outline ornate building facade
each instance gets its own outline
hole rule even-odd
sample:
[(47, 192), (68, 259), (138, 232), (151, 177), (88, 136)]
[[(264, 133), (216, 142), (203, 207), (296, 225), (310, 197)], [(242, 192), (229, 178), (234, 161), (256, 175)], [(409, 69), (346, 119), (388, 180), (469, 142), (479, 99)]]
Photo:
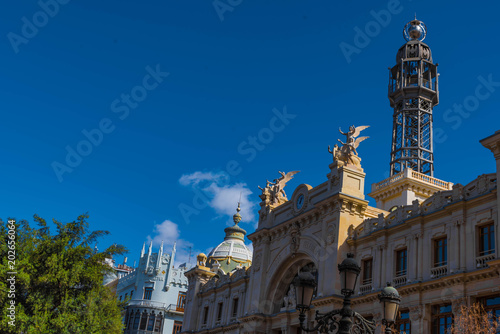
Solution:
[(371, 207), (365, 196), (365, 175), (357, 149), (365, 137), (359, 136), (368, 126), (352, 127), (345, 133), (346, 139), (328, 150), (334, 156), (324, 182), (314, 187), (307, 184), (299, 185), (288, 200), (283, 189), (286, 182), (298, 172), (281, 173), (281, 177), (262, 188), (258, 227), (249, 237), (253, 245), (253, 258), (251, 266), (232, 267), (222, 272), (200, 253), (196, 267), (185, 273), (189, 281), (183, 333), (301, 333), (292, 282), (298, 272), (305, 267), (316, 276), (317, 286), (312, 308), (308, 313), (306, 324), (311, 327), (315, 311), (324, 313), (342, 306), (340, 279), (337, 265), (352, 252), (362, 269), (352, 302), (354, 311), (380, 324), (382, 309), (376, 294), (389, 282), (397, 288), (402, 298), (398, 328), (407, 333), (444, 333), (461, 305), (480, 301), (486, 309), (500, 314), (499, 197), (497, 193), (497, 181), (500, 174), (500, 131), (480, 141), (483, 146), (493, 152), (497, 165), (496, 171), (478, 177), (465, 185), (451, 183), (433, 177), (432, 126), (432, 109), (438, 102), (437, 68), (432, 61), (430, 48), (422, 42), (426, 32), (425, 24), (415, 19), (405, 28), (407, 43), (398, 50), (397, 65), (390, 70), (389, 98), (394, 109), (394, 126), (391, 156), (391, 177), (373, 185), (368, 195), (376, 200), (376, 207)]
[(181, 333), (187, 287), (187, 279), (184, 275), (187, 267), (182, 265), (177, 268), (174, 267), (174, 262), (176, 250), (174, 245), (171, 255), (163, 252), (163, 243), (157, 253), (152, 253), (152, 242), (147, 253), (143, 244), (138, 267), (133, 271), (119, 278), (117, 282), (116, 294), (120, 301), (128, 301), (124, 316), (125, 334), (170, 334)]

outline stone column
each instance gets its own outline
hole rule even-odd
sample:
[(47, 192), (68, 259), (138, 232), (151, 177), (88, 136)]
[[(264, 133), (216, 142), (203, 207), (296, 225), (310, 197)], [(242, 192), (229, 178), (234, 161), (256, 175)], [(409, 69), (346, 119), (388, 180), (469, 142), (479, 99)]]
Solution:
[(382, 284), (380, 280), (380, 265), (382, 261), (382, 259), (379, 250), (378, 252), (378, 247), (374, 247), (373, 249), (372, 247), (372, 264), (373, 268), (372, 277), (372, 289), (378, 289), (376, 288), (383, 286), (380, 284)]
[(450, 273), (457, 273), (460, 269), (460, 257), (462, 252), (462, 248), (465, 248), (465, 245), (462, 244), (460, 239), (460, 230), (462, 222), (462, 217), (457, 217), (452, 220), (454, 220), (451, 233), (448, 236), (448, 240), (449, 250), (448, 254), (449, 260), (448, 258)]
[(460, 297), (462, 298), (457, 298), (452, 300), (452, 310), (454, 317), (458, 317), (462, 306), (467, 306), (467, 301), (466, 297)]
[(414, 307), (410, 307), (410, 310), (409, 314), (411, 322), (411, 332), (414, 333), (423, 333), (427, 332), (425, 328), (424, 329), (423, 318), (423, 309), (422, 305), (418, 305)]
[(419, 255), (418, 264), (418, 268), (417, 273), (418, 281), (423, 281), (423, 273), (424, 267), (423, 269), (424, 258), (424, 254), (425, 250), (423, 246), (423, 234), (424, 233), (420, 232), (416, 234), (416, 235), (418, 239), (418, 248), (420, 253)]
[(373, 321), (375, 322), (376, 326), (374, 333), (375, 334), (383, 334), (382, 329), (381, 322), (382, 324), (382, 317), (381, 313), (376, 313), (374, 314), (373, 315)]
[[(460, 236), (460, 257), (459, 264), (460, 262), (460, 267), (459, 267), (461, 272), (465, 272), (467, 268), (467, 262), (466, 253), (467, 255), (466, 248), (466, 241), (465, 243), (466, 237), (466, 229), (467, 227), (466, 220), (465, 220), (461, 223), (459, 232)], [(475, 250), (473, 250), (473, 254), (475, 255)]]
[(384, 287), (385, 286), (386, 278), (386, 270), (387, 258), (386, 260), (387, 254), (387, 246), (385, 245), (379, 245), (380, 255), (381, 259), (379, 268), (380, 270), (380, 284), (378, 288)]
[(417, 279), (418, 263), (420, 261), (418, 251), (419, 253), (418, 242), (418, 234), (414, 233), (411, 237), (410, 242), (410, 248), (408, 254), (408, 259), (412, 261), (408, 261), (409, 266), (408, 271), (408, 281), (412, 283), (413, 283), (418, 280)]

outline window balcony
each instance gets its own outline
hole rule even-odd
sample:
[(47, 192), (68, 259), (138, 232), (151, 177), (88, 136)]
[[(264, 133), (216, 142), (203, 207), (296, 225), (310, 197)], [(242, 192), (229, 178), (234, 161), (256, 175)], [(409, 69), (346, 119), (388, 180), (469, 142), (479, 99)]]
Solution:
[(393, 281), (393, 285), (396, 287), (402, 286), (402, 285), (406, 284), (407, 280), (407, 276), (405, 271), (405, 274), (394, 278)]
[(363, 281), (364, 284), (360, 286), (359, 291), (360, 294), (364, 294), (372, 292), (373, 288), (371, 282), (370, 280), (370, 282), (365, 284)]
[(488, 266), (487, 263), (487, 262), (492, 260), (496, 258), (495, 257), (494, 251), (493, 253), (476, 257), (476, 267), (479, 268), (483, 268)]
[(444, 276), (448, 274), (448, 268), (446, 263), (444, 264), (436, 264), (435, 267), (431, 268), (431, 278), (438, 278), (442, 276)]

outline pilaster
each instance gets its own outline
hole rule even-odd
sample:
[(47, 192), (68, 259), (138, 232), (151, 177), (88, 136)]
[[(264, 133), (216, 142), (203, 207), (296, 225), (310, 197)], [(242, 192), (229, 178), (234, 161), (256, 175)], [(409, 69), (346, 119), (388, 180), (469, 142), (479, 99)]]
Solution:
[(418, 306), (410, 307), (409, 310), (409, 314), (411, 322), (411, 332), (416, 333), (426, 333), (424, 325), (423, 320), (424, 307), (421, 305), (416, 305)]

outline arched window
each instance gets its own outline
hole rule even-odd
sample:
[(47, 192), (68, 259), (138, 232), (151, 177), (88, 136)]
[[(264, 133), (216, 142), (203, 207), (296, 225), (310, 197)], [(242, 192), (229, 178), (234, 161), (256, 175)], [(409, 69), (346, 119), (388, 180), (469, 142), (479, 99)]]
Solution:
[(135, 314), (133, 326), (134, 331), (135, 330), (139, 328), (140, 317), (140, 313), (138, 309)]
[(129, 315), (128, 324), (126, 324), (126, 329), (131, 329), (133, 328), (134, 314), (133, 310), (129, 310)]
[(155, 321), (155, 314), (153, 310), (149, 316), (147, 326), (147, 331), (153, 331), (153, 329)]
[(141, 318), (140, 325), (139, 329), (141, 330), (145, 330), (146, 328), (148, 316), (147, 312), (144, 310), (142, 313)]
[(162, 330), (162, 326), (163, 318), (161, 311), (156, 317), (155, 325), (154, 328), (154, 332), (160, 332)]

